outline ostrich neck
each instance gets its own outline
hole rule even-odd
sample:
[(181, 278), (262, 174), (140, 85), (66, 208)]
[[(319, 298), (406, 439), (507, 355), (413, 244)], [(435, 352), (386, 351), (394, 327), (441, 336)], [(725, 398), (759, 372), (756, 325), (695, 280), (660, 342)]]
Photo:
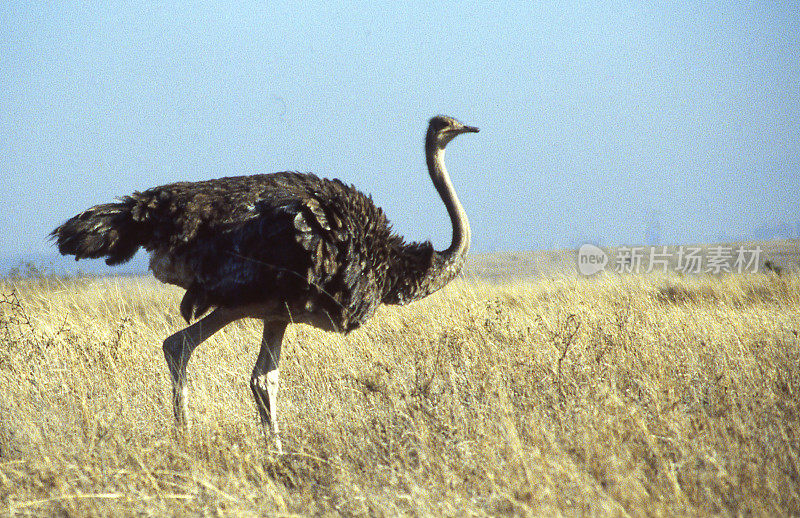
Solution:
[(463, 265), (470, 242), (470, 229), (466, 214), (457, 197), (444, 165), (444, 149), (428, 139), (426, 146), (428, 167), (431, 178), (446, 207), (453, 226), (453, 235), (451, 245), (444, 251), (434, 251), (430, 242), (403, 244), (397, 251), (395, 266), (390, 273), (392, 279), (382, 301), (393, 304), (405, 304), (422, 298), (440, 289), (459, 274)]
[(428, 139), (426, 143), (426, 157), (430, 176), (441, 198), (445, 205), (452, 223), (453, 231), (451, 246), (442, 252), (437, 252), (446, 263), (458, 262), (460, 266), (469, 248), (471, 235), (468, 219), (455, 191), (444, 163), (445, 149)]

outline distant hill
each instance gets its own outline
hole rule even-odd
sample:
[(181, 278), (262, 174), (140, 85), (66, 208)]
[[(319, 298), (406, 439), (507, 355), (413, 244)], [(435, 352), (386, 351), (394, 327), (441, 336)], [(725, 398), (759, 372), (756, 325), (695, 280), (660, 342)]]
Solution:
[[(608, 272), (627, 273), (646, 273), (648, 269), (658, 271), (664, 270), (689, 274), (708, 273), (723, 273), (728, 270), (761, 271), (767, 266), (782, 271), (800, 271), (800, 240), (793, 239), (689, 245), (657, 246), (632, 245), (627, 247), (599, 247), (607, 262), (603, 270)], [(464, 277), (495, 281), (521, 278), (549, 277), (559, 275), (579, 275), (579, 254), (577, 249), (561, 249), (557, 250), (483, 253), (469, 255), (464, 273)], [(106, 265), (102, 259), (74, 261), (71, 257), (65, 257), (58, 254), (34, 255), (13, 259), (0, 259), (0, 274), (7, 275), (14, 269), (24, 274), (30, 266), (47, 273), (70, 274), (82, 273), (97, 275), (139, 275), (148, 273), (148, 254), (140, 251), (130, 262), (113, 268)], [(752, 259), (752, 264), (743, 264)], [(745, 262), (736, 263), (737, 258)]]
[[(652, 271), (682, 272), (689, 275), (694, 274), (761, 271), (768, 269), (787, 272), (800, 270), (800, 240), (793, 239), (689, 245), (653, 246), (636, 245), (596, 248), (606, 256), (607, 263), (601, 270), (612, 273), (645, 273)], [(548, 251), (508, 252), (470, 255), (467, 263), (464, 276), (490, 280), (500, 280), (561, 275), (580, 275), (578, 249), (561, 249)]]
[(30, 255), (13, 258), (0, 258), (0, 275), (6, 276), (13, 270), (24, 272), (30, 268), (35, 268), (47, 273), (68, 274), (76, 274), (80, 273), (96, 275), (129, 275), (146, 274), (148, 270), (148, 254), (140, 251), (131, 261), (123, 265), (112, 267), (107, 266), (103, 259), (94, 259), (75, 261), (73, 256), (66, 257), (57, 253), (49, 254)]

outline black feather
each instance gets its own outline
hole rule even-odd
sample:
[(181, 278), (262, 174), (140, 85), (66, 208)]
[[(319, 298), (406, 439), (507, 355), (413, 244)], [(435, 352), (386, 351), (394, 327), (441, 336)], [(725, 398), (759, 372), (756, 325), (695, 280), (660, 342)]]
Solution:
[(117, 203), (95, 206), (72, 218), (52, 232), (61, 253), (83, 258), (105, 257), (108, 264), (127, 262), (141, 246), (152, 253), (151, 268), (158, 279), (187, 288), (180, 306), (181, 314), (188, 322), (215, 306), (244, 306), (272, 301), (291, 311), (317, 307), (337, 330), (351, 331), (371, 316), (381, 302), (402, 304), (433, 291), (429, 280), (437, 275), (435, 253), (429, 242), (408, 244), (392, 232), (388, 220), (370, 197), (338, 180), (325, 180), (311, 174), (285, 172), (265, 175), (230, 177), (200, 182), (183, 182), (161, 186), (124, 197)]
[(125, 199), (119, 203), (107, 204), (95, 206), (70, 219), (53, 231), (50, 235), (56, 242), (60, 253), (67, 255), (75, 255), (76, 259), (107, 257), (106, 262), (110, 265), (120, 264), (130, 260), (142, 244), (140, 227), (131, 216), (131, 200)]

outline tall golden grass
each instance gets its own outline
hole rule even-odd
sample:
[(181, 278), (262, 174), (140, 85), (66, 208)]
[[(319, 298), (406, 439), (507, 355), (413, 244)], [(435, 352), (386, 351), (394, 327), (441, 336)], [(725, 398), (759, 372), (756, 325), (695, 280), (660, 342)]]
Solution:
[(258, 320), (232, 324), (197, 350), (189, 365), (191, 434), (184, 442), (174, 438), (168, 373), (161, 349), (162, 340), (183, 325), (177, 310), (180, 292), (145, 279), (18, 280), (0, 285), (0, 515), (11, 515), (336, 515), (496, 516), (501, 515), (691, 516), (800, 515), (800, 276), (755, 275), (714, 278), (643, 277), (563, 278), (495, 285), (460, 281), (425, 300), (405, 308), (385, 307), (365, 327), (345, 337), (291, 325), (284, 344), (279, 414), (286, 456), (270, 454), (259, 428), (247, 381), (262, 333)]

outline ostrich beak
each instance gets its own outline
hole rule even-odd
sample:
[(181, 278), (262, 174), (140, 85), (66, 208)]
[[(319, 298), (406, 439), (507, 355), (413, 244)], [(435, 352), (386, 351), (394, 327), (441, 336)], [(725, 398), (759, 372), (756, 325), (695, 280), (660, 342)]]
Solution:
[(479, 132), (479, 128), (472, 126), (466, 126), (466, 125), (460, 130), (463, 132), (472, 132), (477, 133)]

